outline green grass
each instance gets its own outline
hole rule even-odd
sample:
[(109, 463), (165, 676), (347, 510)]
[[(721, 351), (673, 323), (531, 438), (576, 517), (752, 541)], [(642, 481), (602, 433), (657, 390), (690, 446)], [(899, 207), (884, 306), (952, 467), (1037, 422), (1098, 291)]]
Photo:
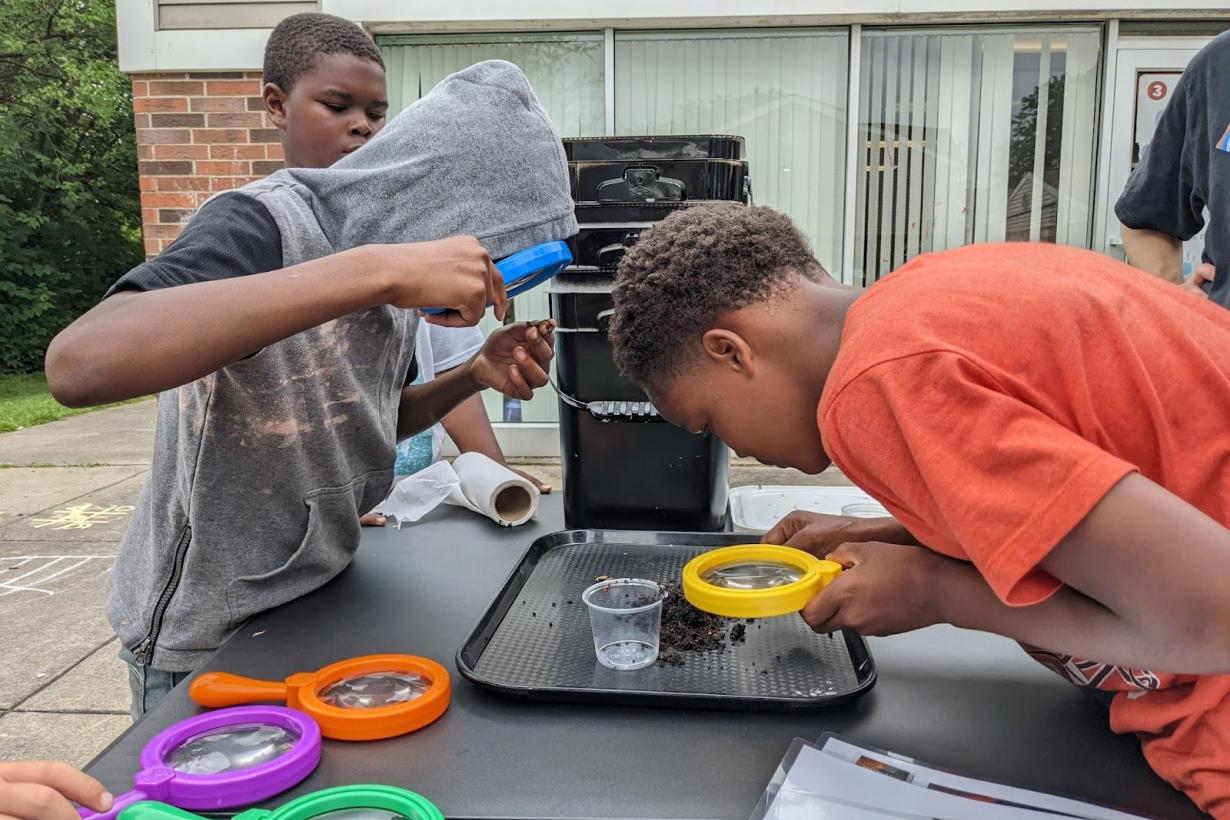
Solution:
[(44, 374), (20, 374), (0, 375), (0, 433), (8, 432), (115, 405), (106, 405), (92, 408), (72, 409), (60, 405), (49, 393)]

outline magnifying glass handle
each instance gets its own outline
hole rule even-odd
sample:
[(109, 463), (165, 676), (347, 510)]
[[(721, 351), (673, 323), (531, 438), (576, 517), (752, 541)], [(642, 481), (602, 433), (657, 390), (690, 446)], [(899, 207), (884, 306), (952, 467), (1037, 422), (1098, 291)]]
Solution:
[(78, 813), (86, 820), (113, 820), (128, 807), (148, 799), (148, 795), (138, 790), (134, 790), (115, 797), (111, 810), (104, 812), (96, 812), (87, 808), (79, 808)]
[(122, 811), (116, 820), (205, 820), (200, 816), (161, 802), (145, 800), (137, 803)]
[(287, 686), (282, 682), (259, 680), (221, 672), (208, 672), (199, 676), (190, 684), (189, 697), (198, 705), (210, 708), (217, 708), (257, 702), (278, 702), (285, 701), (287, 697)]
[[(518, 295), (552, 278), (573, 261), (571, 252), (566, 242), (556, 241), (533, 246), (494, 263), (504, 280), (507, 294), (510, 298)], [(429, 307), (419, 309), (422, 314), (439, 315), (448, 312), (447, 308)]]

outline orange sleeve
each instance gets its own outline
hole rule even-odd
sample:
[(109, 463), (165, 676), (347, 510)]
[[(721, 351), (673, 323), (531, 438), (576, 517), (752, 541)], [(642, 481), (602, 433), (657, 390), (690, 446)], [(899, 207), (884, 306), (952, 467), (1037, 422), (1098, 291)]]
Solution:
[(1052, 594), (1061, 584), (1037, 565), (1134, 466), (1091, 443), (1009, 393), (984, 369), (960, 354), (942, 351), (916, 354), (878, 364), (851, 379), (826, 406), (820, 421), (828, 453), (852, 480), (882, 500), (917, 538), (943, 552), (969, 558), (1003, 602), (1015, 605), (1035, 604)]

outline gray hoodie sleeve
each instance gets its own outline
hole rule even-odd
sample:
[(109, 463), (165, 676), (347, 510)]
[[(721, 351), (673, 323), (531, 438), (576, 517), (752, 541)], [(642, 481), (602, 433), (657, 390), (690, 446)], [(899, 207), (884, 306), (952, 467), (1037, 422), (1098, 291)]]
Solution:
[(505, 61), (487, 61), (453, 74), (392, 120), (375, 138), (328, 169), (288, 169), (246, 189), (260, 196), (281, 226), (288, 265), (291, 258), (337, 251), (372, 243), (391, 244), (434, 240), (461, 234), (476, 235), (496, 259), (538, 243), (569, 237), (577, 232), (562, 142), (519, 68)]

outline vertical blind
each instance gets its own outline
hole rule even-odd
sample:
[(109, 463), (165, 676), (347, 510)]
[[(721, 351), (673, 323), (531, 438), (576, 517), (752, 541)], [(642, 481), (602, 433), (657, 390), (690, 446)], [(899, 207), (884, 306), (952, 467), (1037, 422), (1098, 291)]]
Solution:
[[(602, 34), (530, 34), (526, 35), (489, 35), (460, 37), (404, 36), (381, 38), (380, 45), (387, 66), (390, 106), (396, 112), (412, 104), (448, 75), (477, 62), (502, 58), (522, 68), (547, 113), (562, 136), (587, 136), (605, 133), (605, 85), (604, 46)], [(557, 400), (550, 389), (535, 391), (534, 398), (526, 402), (506, 401), (502, 395), (489, 390), (482, 393), (489, 417), (495, 421), (555, 422), (558, 418)], [(538, 288), (513, 299), (516, 319), (546, 318), (549, 314), (549, 301), (545, 288)], [(499, 325), (489, 313), (480, 325), (487, 334)]]
[(1100, 39), (1095, 29), (1037, 30), (867, 31), (863, 41), (860, 82), (858, 164), (854, 270), (863, 283), (875, 281), (918, 253), (970, 243), (1014, 239), (1087, 245), (1091, 221)]
[(448, 37), (436, 35), (382, 37), (379, 42), (387, 68), (390, 103), (394, 113), (413, 103), (448, 75), (483, 60), (502, 59), (518, 65), (525, 73), (544, 108), (563, 137), (603, 134), (605, 111), (603, 36), (599, 33), (571, 34), (480, 35)]
[(735, 134), (746, 138), (755, 201), (784, 211), (798, 223), (822, 262), (833, 272), (841, 268), (848, 36), (845, 30), (794, 30), (691, 31), (687, 32), (615, 32), (615, 127), (617, 134)]

